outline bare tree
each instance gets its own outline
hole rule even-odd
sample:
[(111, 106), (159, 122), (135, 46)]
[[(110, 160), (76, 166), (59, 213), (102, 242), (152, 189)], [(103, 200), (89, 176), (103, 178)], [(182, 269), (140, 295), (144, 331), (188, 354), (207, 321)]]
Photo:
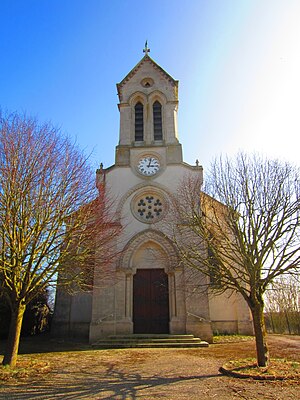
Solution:
[(273, 281), (266, 291), (265, 297), (266, 311), (271, 324), (272, 330), (275, 333), (279, 333), (288, 332), (289, 334), (296, 333), (300, 333), (300, 285), (293, 275), (288, 275), (286, 276), (281, 276), (277, 279)]
[(201, 192), (201, 181), (187, 176), (182, 184), (174, 200), (173, 208), (177, 219), (177, 227), (173, 237), (182, 261), (188, 266), (200, 270), (210, 278), (211, 287), (216, 293), (227, 290), (240, 293), (248, 304), (252, 314), (256, 340), (257, 360), (259, 366), (266, 366), (268, 362), (268, 352), (264, 319), (264, 294), (269, 284), (282, 275), (288, 273), (299, 274), (300, 250), (299, 238), (300, 228), (300, 204), (299, 169), (289, 164), (265, 159), (256, 155), (250, 156), (240, 153), (235, 159), (215, 160), (207, 177), (205, 192)]
[(111, 239), (118, 234), (120, 228), (109, 214), (109, 204), (103, 191), (97, 192), (94, 181), (94, 174), (89, 167), (87, 159), (69, 139), (62, 136), (58, 130), (49, 124), (39, 125), (37, 121), (25, 116), (16, 114), (6, 115), (0, 114), (0, 294), (5, 297), (11, 309), (11, 320), (7, 345), (3, 361), (4, 365), (16, 366), (20, 334), (24, 312), (27, 304), (46, 288), (56, 284), (57, 274), (61, 276), (59, 283), (67, 287), (83, 287), (92, 283), (95, 242), (104, 260), (109, 258)]

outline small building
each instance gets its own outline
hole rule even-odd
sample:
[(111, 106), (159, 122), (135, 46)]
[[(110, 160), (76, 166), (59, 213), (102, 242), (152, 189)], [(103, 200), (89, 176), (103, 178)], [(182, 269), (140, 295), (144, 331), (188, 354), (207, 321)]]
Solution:
[(148, 333), (193, 334), (211, 342), (213, 332), (249, 334), (253, 332), (250, 313), (245, 301), (238, 294), (212, 296), (207, 289), (196, 290), (199, 282), (206, 282), (208, 278), (195, 271), (189, 271), (179, 262), (175, 248), (168, 236), (166, 222), (171, 204), (169, 200), (184, 177), (188, 174), (202, 178), (203, 170), (197, 161), (196, 166), (183, 162), (182, 147), (179, 141), (177, 129), (178, 94), (178, 81), (174, 79), (149, 56), (149, 50), (146, 45), (144, 56), (117, 86), (119, 100), (120, 124), (119, 142), (115, 154), (115, 164), (105, 169), (98, 169), (96, 179), (99, 185), (104, 181), (116, 201), (116, 214), (123, 227), (121, 236), (116, 242), (120, 255), (110, 266), (110, 274), (103, 276), (101, 263), (95, 263), (92, 291), (70, 295), (61, 289), (57, 291), (54, 317), (52, 331), (56, 336), (85, 338), (91, 342), (116, 334)]

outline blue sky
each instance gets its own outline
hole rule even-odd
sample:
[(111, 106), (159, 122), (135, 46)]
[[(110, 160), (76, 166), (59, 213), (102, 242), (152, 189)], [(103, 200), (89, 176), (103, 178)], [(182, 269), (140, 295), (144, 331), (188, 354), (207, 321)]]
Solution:
[(102, 161), (106, 167), (114, 163), (114, 150), (118, 141), (119, 123), (118, 101), (116, 86), (144, 55), (142, 51), (146, 38), (151, 49), (150, 56), (179, 82), (179, 138), (183, 145), (185, 161), (193, 164), (196, 158), (207, 168), (211, 160), (220, 153), (232, 155), (239, 150), (262, 152), (268, 156), (299, 163), (300, 97), (300, 0), (154, 0), (150, 2), (118, 0), (0, 0), (0, 105), (3, 109), (25, 111), (43, 121), (51, 121), (69, 135), (75, 138), (80, 146), (88, 153), (92, 152), (91, 161), (95, 167)]

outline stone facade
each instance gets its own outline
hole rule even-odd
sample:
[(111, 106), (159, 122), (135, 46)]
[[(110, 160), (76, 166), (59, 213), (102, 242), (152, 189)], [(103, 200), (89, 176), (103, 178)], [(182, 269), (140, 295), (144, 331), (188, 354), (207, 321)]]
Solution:
[[(169, 199), (185, 176), (190, 175), (198, 176), (202, 179), (203, 172), (202, 167), (190, 165), (182, 161), (182, 149), (178, 139), (177, 124), (178, 92), (178, 83), (150, 58), (147, 51), (142, 59), (117, 86), (119, 99), (120, 123), (120, 139), (116, 148), (115, 165), (97, 172), (97, 182), (105, 181), (105, 185), (116, 200), (116, 214), (123, 227), (122, 236), (114, 243), (121, 255), (110, 267), (110, 273), (104, 280), (100, 265), (95, 265), (93, 290), (89, 293), (83, 293), (71, 296), (58, 289), (53, 326), (53, 334), (60, 336), (69, 336), (85, 338), (92, 342), (113, 334), (126, 334), (143, 332), (143, 317), (148, 321), (144, 333), (157, 333), (158, 318), (167, 319), (162, 333), (182, 334), (191, 333), (209, 341), (211, 340), (213, 331), (239, 333), (252, 333), (252, 327), (249, 310), (243, 299), (236, 295), (211, 296), (208, 290), (195, 291), (195, 281), (205, 283), (207, 279), (198, 272), (187, 271), (179, 263), (174, 246), (169, 238), (166, 223), (170, 205)], [(160, 275), (165, 277), (166, 287), (160, 292), (157, 288), (147, 295), (155, 298), (141, 300), (139, 293), (148, 292), (149, 287), (157, 285), (157, 280)], [(160, 303), (155, 297), (161, 294), (163, 299)], [(142, 301), (146, 301), (145, 310), (140, 306)], [(139, 275), (143, 278), (144, 282), (138, 280)], [(137, 124), (141, 129), (137, 133)], [(159, 112), (153, 111), (156, 106)]]

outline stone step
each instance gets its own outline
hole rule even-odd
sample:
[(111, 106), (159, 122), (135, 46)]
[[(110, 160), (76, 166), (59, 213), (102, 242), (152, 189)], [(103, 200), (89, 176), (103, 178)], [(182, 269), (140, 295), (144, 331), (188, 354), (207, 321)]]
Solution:
[(104, 339), (100, 339), (91, 345), (95, 348), (164, 348), (162, 347), (171, 348), (198, 347), (208, 347), (208, 343), (204, 341), (203, 342), (200, 338), (196, 338), (192, 335), (170, 335), (164, 334), (162, 335), (158, 334), (154, 335), (150, 334), (136, 334), (131, 335), (114, 335)]
[(110, 334), (109, 339), (118, 339), (116, 340), (125, 339), (148, 339), (146, 338), (155, 339), (193, 339), (195, 335), (189, 334), (128, 334), (126, 335), (111, 335)]
[(123, 338), (121, 339), (102, 339), (97, 341), (96, 343), (109, 342), (116, 343), (125, 343), (123, 344), (130, 343), (197, 343), (202, 342), (200, 338), (181, 339), (173, 338), (167, 338), (161, 339), (155, 338), (135, 339), (127, 339)]
[(107, 342), (99, 343), (97, 342), (93, 344), (92, 343), (93, 348), (109, 349), (124, 348), (189, 348), (208, 347), (208, 343), (204, 341), (200, 341), (199, 343), (160, 343), (162, 342), (156, 343), (127, 343)]

